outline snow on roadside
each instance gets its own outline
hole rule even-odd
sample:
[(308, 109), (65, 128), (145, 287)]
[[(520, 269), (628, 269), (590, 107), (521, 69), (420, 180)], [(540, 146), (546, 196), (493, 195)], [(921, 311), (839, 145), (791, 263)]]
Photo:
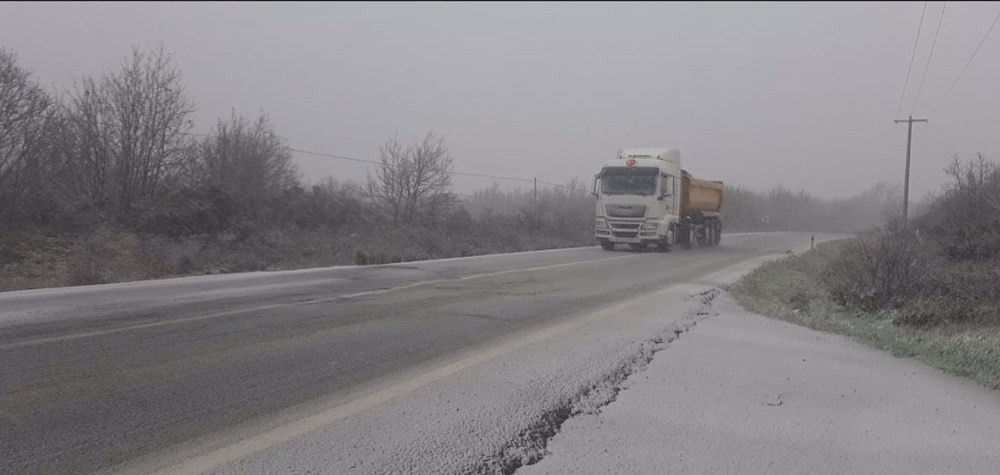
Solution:
[[(704, 287), (682, 285), (584, 316), (564, 319), (554, 325), (571, 325), (558, 336), (523, 345), (432, 384), (428, 384), (321, 429), (283, 440), (261, 451), (224, 462), (215, 473), (511, 473), (523, 465), (537, 461), (547, 453), (546, 444), (568, 418), (596, 413), (616, 398), (622, 381), (639, 371), (660, 351), (705, 315), (704, 307), (715, 293), (703, 293), (694, 300), (690, 296), (708, 290)], [(308, 420), (288, 420), (285, 425), (309, 425)]]
[(537, 464), (518, 469), (517, 474), (624, 473), (636, 474), (689, 473), (899, 473), (995, 473), (1000, 460), (1000, 427), (993, 422), (1000, 416), (1000, 400), (993, 391), (910, 360), (902, 360), (833, 335), (824, 334), (746, 312), (724, 296), (716, 301), (717, 315), (703, 321), (650, 363), (644, 371), (627, 380), (618, 398), (599, 413), (570, 418), (548, 444), (549, 454)]

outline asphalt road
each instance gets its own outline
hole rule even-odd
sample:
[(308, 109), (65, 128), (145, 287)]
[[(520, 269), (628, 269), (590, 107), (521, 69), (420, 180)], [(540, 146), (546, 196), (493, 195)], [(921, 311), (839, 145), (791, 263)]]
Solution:
[(809, 234), (781, 233), (724, 236), (722, 247), (658, 253), (609, 252), (588, 248), (375, 266), (202, 277), (76, 288), (0, 293), (0, 473), (32, 474), (85, 473), (106, 470), (139, 458), (150, 460), (218, 434), (229, 444), (252, 435), (253, 427), (268, 426), (293, 411), (381, 384), (387, 378), (459, 353), (466, 354), (506, 336), (588, 315), (599, 309), (656, 292), (671, 285), (693, 281), (732, 266), (809, 243)]

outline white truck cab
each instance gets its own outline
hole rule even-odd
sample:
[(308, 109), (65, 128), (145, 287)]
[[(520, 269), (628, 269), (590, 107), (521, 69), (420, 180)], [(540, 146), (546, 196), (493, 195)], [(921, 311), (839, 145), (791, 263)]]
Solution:
[[(697, 180), (681, 169), (680, 152), (674, 148), (636, 148), (621, 150), (616, 158), (605, 162), (601, 172), (595, 176), (593, 193), (597, 198), (595, 228), (596, 239), (604, 249), (611, 250), (618, 244), (627, 244), (636, 249), (654, 246), (661, 251), (669, 251), (674, 243), (679, 243), (688, 246), (695, 242), (705, 246), (718, 244), (721, 225), (719, 212), (722, 196), (722, 183)], [(703, 201), (692, 201), (692, 188)]]

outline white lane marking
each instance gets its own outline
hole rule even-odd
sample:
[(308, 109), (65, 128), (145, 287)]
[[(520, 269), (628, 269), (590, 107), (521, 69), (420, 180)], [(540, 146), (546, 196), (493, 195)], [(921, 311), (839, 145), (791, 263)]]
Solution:
[(533, 272), (592, 263), (596, 263), (641, 256), (641, 254), (636, 254), (566, 263), (522, 269), (517, 269), (470, 275), (455, 279), (437, 279), (413, 283), (401, 286), (341, 295), (330, 298), (308, 300), (297, 302), (265, 305), (251, 308), (234, 310), (203, 315), (134, 325), (110, 329), (96, 330), (75, 334), (40, 338), (0, 345), (0, 350), (14, 349), (48, 343), (72, 340), (168, 325), (186, 323), (245, 313), (302, 305), (318, 304), (350, 299), (408, 289), (425, 285), (455, 281), (459, 281), (517, 273)]
[(167, 325), (184, 323), (232, 315), (246, 312), (250, 312), (285, 307), (292, 305), (310, 303), (310, 301), (287, 304), (274, 304), (245, 309), (214, 313), (205, 315), (128, 326), (111, 329), (97, 330), (75, 334), (40, 338), (18, 342), (0, 345), (0, 350), (14, 349), (48, 343), (78, 339), (89, 337)]
[(463, 370), (544, 340), (552, 338), (598, 320), (617, 317), (630, 307), (640, 305), (649, 299), (658, 299), (667, 294), (691, 288), (690, 284), (676, 284), (636, 300), (619, 303), (596, 311), (583, 317), (557, 323), (524, 334), (516, 335), (479, 351), (471, 350), (457, 360), (390, 384), (386, 387), (356, 397), (315, 414), (287, 423), (237, 442), (200, 455), (189, 457), (168, 467), (156, 469), (151, 473), (160, 474), (185, 474), (206, 473), (226, 464), (323, 428), (353, 415), (388, 402), (455, 374)]

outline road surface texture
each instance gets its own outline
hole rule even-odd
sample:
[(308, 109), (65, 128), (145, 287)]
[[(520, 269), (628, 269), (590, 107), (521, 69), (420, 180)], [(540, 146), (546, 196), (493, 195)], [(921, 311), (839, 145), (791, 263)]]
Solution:
[[(741, 360), (724, 342), (708, 341), (697, 359), (674, 348), (710, 322), (718, 286), (753, 264), (789, 249), (808, 249), (809, 234), (780, 233), (725, 236), (722, 247), (659, 253), (606, 252), (589, 248), (374, 266), (200, 277), (91, 287), (0, 293), (0, 473), (510, 473), (518, 469), (563, 470), (550, 443), (573, 436), (562, 428), (614, 410), (638, 410), (615, 401), (623, 384), (639, 376), (659, 351), (670, 348), (666, 359), (683, 358), (688, 370), (721, 387), (741, 375), (724, 366), (724, 356)], [(708, 457), (715, 452), (697, 442), (723, 436), (690, 425), (685, 455)], [(813, 438), (795, 445), (804, 455), (785, 454), (785, 462), (826, 469), (813, 455), (824, 448), (803, 449)], [(711, 409), (749, 427), (750, 415), (731, 416), (738, 408)], [(583, 425), (580, 437), (600, 446), (604, 436)], [(948, 386), (957, 397), (985, 396), (965, 386)], [(802, 420), (804, 435), (827, 429), (813, 420)], [(768, 388), (771, 393), (746, 392), (755, 404), (785, 388)], [(773, 419), (747, 436), (765, 434), (782, 423)], [(594, 465), (599, 473), (630, 471), (619, 465)], [(803, 397), (801, 391), (785, 396), (784, 410)], [(718, 458), (739, 454), (720, 443)], [(704, 404), (716, 395), (688, 396)], [(664, 407), (681, 407), (667, 398), (656, 402)], [(762, 358), (746, 352), (746, 365)], [(655, 467), (650, 473), (669, 473), (668, 467)], [(618, 444), (629, 444), (626, 434), (619, 433)], [(909, 450), (925, 450), (924, 445), (906, 445)]]

